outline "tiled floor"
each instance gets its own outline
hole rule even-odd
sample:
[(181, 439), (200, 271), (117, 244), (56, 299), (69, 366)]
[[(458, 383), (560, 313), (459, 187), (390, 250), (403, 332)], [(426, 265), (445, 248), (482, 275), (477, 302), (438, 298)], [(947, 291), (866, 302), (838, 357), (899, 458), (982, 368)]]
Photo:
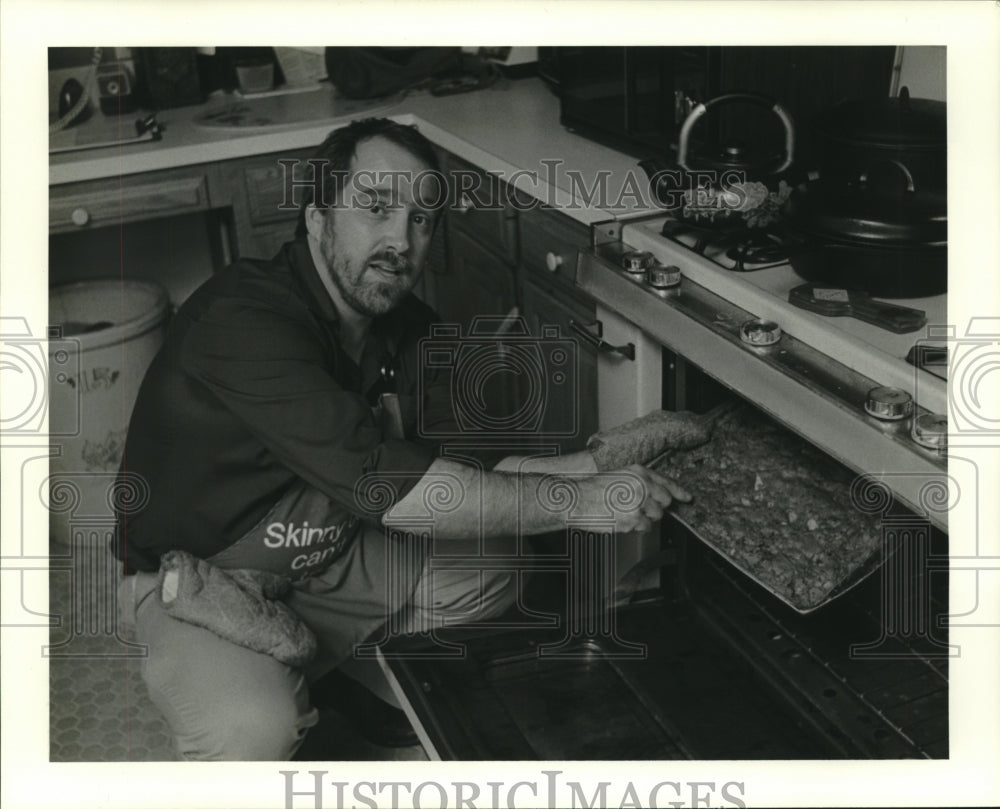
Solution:
[[(50, 632), (50, 760), (55, 761), (170, 761), (178, 760), (165, 722), (148, 697), (141, 675), (141, 650), (128, 645), (116, 636), (114, 610), (114, 568), (103, 552), (90, 549), (77, 553), (71, 565), (50, 573), (50, 612), (61, 620)], [(421, 760), (427, 758), (421, 746), (393, 749), (376, 747), (357, 735), (348, 722), (333, 711), (323, 711), (320, 723), (311, 731), (298, 757), (303, 760)]]

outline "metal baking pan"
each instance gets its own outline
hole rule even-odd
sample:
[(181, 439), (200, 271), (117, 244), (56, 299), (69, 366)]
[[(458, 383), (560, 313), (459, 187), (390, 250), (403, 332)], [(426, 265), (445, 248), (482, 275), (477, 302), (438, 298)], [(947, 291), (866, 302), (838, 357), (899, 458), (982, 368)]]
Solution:
[[(692, 504), (675, 503), (668, 514), (701, 541), (718, 553), (741, 572), (791, 608), (804, 615), (819, 609), (855, 587), (880, 567), (886, 557), (885, 542), (877, 517), (871, 516), (869, 522), (869, 536), (873, 536), (871, 551), (847, 572), (834, 579), (829, 587), (819, 599), (797, 600), (784, 592), (778, 586), (778, 574), (762, 564), (760, 568), (755, 568), (732, 554), (712, 536), (709, 526), (699, 519), (695, 500)], [(671, 462), (685, 456), (710, 457), (713, 443), (726, 438), (719, 436), (719, 428), (740, 418), (741, 429), (750, 429), (746, 444), (752, 456), (757, 457), (754, 448), (766, 449), (766, 443), (753, 434), (754, 424), (767, 424), (770, 431), (777, 425), (749, 405), (724, 411), (716, 422), (716, 431), (711, 442), (688, 452), (668, 451), (655, 459), (647, 465), (666, 474), (671, 474)], [(842, 480), (829, 480), (818, 468), (815, 472), (815, 488), (850, 487)], [(809, 534), (812, 540), (836, 552), (834, 538), (824, 536), (822, 524)], [(755, 469), (754, 457), (731, 467), (735, 486), (737, 477)], [(808, 576), (811, 572), (785, 554), (787, 565), (795, 569), (795, 576)], [(775, 506), (771, 509), (776, 513), (793, 510), (797, 506), (789, 502), (788, 506)], [(816, 566), (815, 575), (830, 576), (830, 571)], [(788, 432), (788, 441), (807, 443)], [(848, 491), (840, 491), (840, 500), (850, 500)], [(678, 481), (692, 488), (682, 476)], [(699, 493), (695, 490), (691, 492), (696, 499)], [(803, 462), (800, 456), (796, 461), (800, 466)], [(746, 508), (756, 507), (753, 503)], [(807, 530), (803, 523), (803, 533)]]
[(823, 607), (856, 587), (869, 576), (880, 568), (887, 555), (883, 547), (876, 549), (858, 566), (852, 570), (850, 574), (842, 579), (819, 601), (813, 604), (805, 605), (796, 603), (775, 587), (767, 576), (751, 569), (739, 560), (728, 554), (714, 542), (699, 531), (699, 527), (692, 521), (684, 518), (677, 510), (669, 512), (669, 516), (688, 530), (691, 534), (717, 553), (730, 564), (781, 601), (802, 615), (808, 615)]

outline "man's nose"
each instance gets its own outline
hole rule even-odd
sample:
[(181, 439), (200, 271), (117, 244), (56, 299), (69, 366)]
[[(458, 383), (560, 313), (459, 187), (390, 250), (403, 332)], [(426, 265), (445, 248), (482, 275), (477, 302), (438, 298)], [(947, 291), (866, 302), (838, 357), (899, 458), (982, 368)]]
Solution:
[(399, 254), (405, 254), (409, 247), (409, 216), (405, 211), (401, 211), (389, 218), (386, 232), (384, 233), (383, 240), (386, 248), (392, 248)]

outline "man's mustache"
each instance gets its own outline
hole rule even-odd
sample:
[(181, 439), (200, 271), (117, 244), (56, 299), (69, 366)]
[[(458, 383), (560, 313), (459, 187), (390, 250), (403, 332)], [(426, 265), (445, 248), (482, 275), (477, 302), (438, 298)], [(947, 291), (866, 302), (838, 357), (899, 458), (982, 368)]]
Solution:
[(413, 266), (409, 259), (401, 255), (394, 251), (384, 251), (373, 255), (369, 260), (369, 263), (377, 263), (386, 265), (394, 271), (404, 273), (412, 272)]

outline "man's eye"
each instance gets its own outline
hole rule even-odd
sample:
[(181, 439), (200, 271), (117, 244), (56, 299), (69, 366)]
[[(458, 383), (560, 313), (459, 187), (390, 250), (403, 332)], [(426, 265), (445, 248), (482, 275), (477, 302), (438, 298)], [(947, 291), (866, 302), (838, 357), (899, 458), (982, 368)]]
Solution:
[(377, 202), (369, 205), (369, 210), (372, 214), (377, 215), (382, 215), (385, 211), (385, 206), (381, 203)]
[(411, 220), (414, 224), (420, 227), (428, 227), (431, 223), (431, 217), (426, 214), (420, 213), (412, 214)]

